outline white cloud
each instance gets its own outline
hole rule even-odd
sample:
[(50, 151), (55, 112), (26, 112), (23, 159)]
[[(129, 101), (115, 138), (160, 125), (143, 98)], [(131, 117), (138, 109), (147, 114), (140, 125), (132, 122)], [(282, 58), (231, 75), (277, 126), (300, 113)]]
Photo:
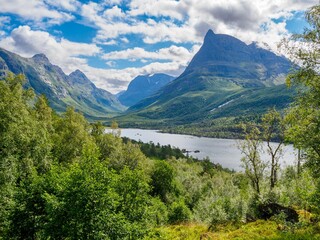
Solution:
[(113, 6), (111, 9), (107, 9), (103, 12), (103, 16), (107, 19), (112, 20), (118, 19), (125, 18), (126, 15), (125, 14), (122, 10), (122, 9), (117, 6)]
[(185, 11), (187, 6), (186, 1), (164, 0), (132, 0), (130, 3), (130, 9), (131, 7), (130, 13), (132, 16), (143, 15), (145, 14), (157, 17), (164, 16), (170, 17), (175, 19), (182, 20), (186, 17)]
[(132, 79), (139, 75), (145, 75), (155, 73), (166, 73), (175, 76), (177, 76), (182, 73), (186, 66), (186, 64), (180, 63), (171, 62), (163, 63), (158, 62), (154, 62), (141, 68), (136, 68), (114, 69), (101, 69), (93, 68), (89, 66), (85, 66), (85, 67), (81, 69), (89, 78), (91, 80), (99, 87), (107, 90), (113, 93), (116, 93), (126, 88)]
[(116, 67), (116, 62), (114, 61), (107, 61), (106, 64), (110, 67)]
[(154, 52), (150, 52), (138, 47), (121, 51), (115, 51), (107, 53), (102, 56), (102, 58), (112, 60), (121, 60), (119, 59), (127, 60), (125, 59), (132, 60), (140, 60), (144, 59), (161, 60), (180, 61), (184, 62), (187, 60), (185, 59), (190, 60), (195, 53), (194, 51), (190, 51), (183, 47), (174, 46), (174, 45), (168, 48), (163, 48), (159, 50)]
[(124, 1), (122, 0), (105, 0), (101, 3), (108, 6), (118, 5), (122, 3)]
[(50, 19), (49, 23), (55, 24), (59, 24), (63, 22), (71, 20), (73, 17), (69, 14), (64, 12), (60, 12), (56, 10), (52, 10), (41, 0), (9, 0), (11, 1), (5, 0), (0, 0), (0, 13), (9, 13), (16, 14), (28, 20), (41, 21), (45, 18)]
[(105, 41), (101, 39), (94, 39), (94, 43), (107, 46), (116, 45), (117, 45), (117, 41), (113, 39), (111, 40)]
[[(105, 70), (88, 67), (84, 70), (86, 73), (99, 87), (104, 88), (114, 93), (116, 93), (124, 89), (128, 85), (130, 81), (138, 75), (144, 75), (156, 73), (164, 73), (176, 76), (181, 74), (195, 53), (199, 50), (200, 46), (199, 45), (195, 45), (190, 51), (182, 47), (173, 46), (161, 49), (155, 52), (148, 52), (141, 48), (137, 48), (120, 51), (115, 51), (104, 55), (103, 58), (111, 60), (130, 59), (142, 59), (142, 62), (147, 62), (146, 59), (151, 59), (155, 61), (140, 68), (110, 69)], [(159, 62), (156, 60), (168, 60), (168, 62)]]
[(96, 42), (104, 41), (117, 38), (124, 35), (130, 34), (143, 35), (143, 41), (147, 43), (156, 43), (162, 41), (172, 41), (176, 43), (189, 42), (195, 42), (194, 35), (195, 35), (193, 29), (189, 29), (183, 26), (179, 26), (175, 24), (171, 21), (164, 20), (159, 22), (151, 21), (146, 22), (138, 20), (131, 16), (127, 15), (123, 21), (119, 21), (119, 18), (115, 21), (110, 21), (109, 17), (104, 15), (105, 10), (103, 6), (96, 3), (90, 2), (90, 3), (82, 5), (82, 9), (81, 13), (84, 18), (92, 24), (96, 25), (99, 29), (96, 38)]
[[(291, 17), (295, 11), (304, 11), (313, 5), (317, 4), (317, 0), (263, 0), (259, 1), (243, 0), (213, 1), (201, 0), (133, 0), (128, 4), (129, 8), (125, 13), (116, 7), (104, 10), (104, 6), (91, 2), (82, 6), (82, 16), (97, 26), (99, 30), (96, 39), (115, 39), (126, 35), (133, 34), (141, 36), (144, 42), (150, 44), (166, 41), (171, 41), (175, 43), (183, 43), (187, 42), (196, 43), (201, 43), (204, 36), (208, 29), (212, 29), (217, 33), (223, 33), (232, 35), (239, 38), (248, 43), (252, 41), (260, 41), (261, 36), (269, 36), (268, 44), (272, 46), (276, 45), (275, 40), (279, 39), (279, 35), (283, 33), (283, 22), (274, 23), (274, 19), (282, 18), (285, 20)], [(111, 11), (122, 17), (127, 16), (121, 21), (112, 21), (102, 13)], [(148, 18), (137, 18), (137, 16), (148, 16)], [(274, 25), (270, 28), (264, 27)]]
[(76, 0), (44, 0), (48, 5), (53, 6), (54, 6), (63, 10), (71, 11), (75, 11), (82, 5)]
[(6, 24), (10, 23), (10, 19), (11, 21), (10, 17), (6, 16), (0, 16), (0, 25), (1, 27), (5, 25)]
[(129, 40), (127, 38), (123, 37), (119, 39), (124, 43), (129, 43)]
[[(263, 0), (259, 1), (243, 0), (214, 1), (202, 0), (133, 0), (129, 1), (117, 0), (107, 0), (95, 2), (89, 1), (85, 4), (75, 0), (0, 0), (0, 13), (12, 13), (21, 17), (26, 20), (37, 22), (45, 21), (54, 24), (59, 24), (73, 18), (70, 12), (78, 11), (82, 18), (81, 22), (97, 28), (97, 34), (92, 44), (79, 43), (71, 42), (65, 39), (57, 39), (43, 31), (33, 31), (27, 26), (22, 26), (13, 30), (10, 36), (1, 36), (0, 46), (28, 57), (40, 52), (45, 53), (52, 62), (60, 66), (68, 73), (78, 68), (88, 75), (98, 86), (113, 92), (124, 89), (130, 80), (140, 74), (148, 74), (160, 72), (176, 75), (180, 74), (196, 52), (203, 40), (205, 33), (211, 28), (214, 32), (232, 35), (248, 43), (252, 41), (265, 42), (275, 51), (276, 45), (287, 33), (286, 23), (296, 12), (304, 11), (313, 5), (318, 4), (318, 0)], [(102, 57), (111, 68), (120, 67), (116, 65), (116, 60), (138, 60), (146, 65), (140, 68), (108, 69), (98, 69), (89, 66), (87, 62), (82, 56), (93, 56), (102, 52), (97, 44), (105, 45), (108, 50), (110, 45), (118, 45), (123, 49), (121, 45), (130, 43), (130, 48), (126, 50), (107, 52)], [(166, 41), (171, 42), (171, 47), (162, 48), (156, 51), (146, 50), (139, 45), (135, 46), (128, 40), (133, 38), (150, 45), (150, 49), (154, 49), (153, 44)], [(190, 50), (176, 45), (191, 43), (195, 47)], [(127, 10), (119, 7), (121, 3), (126, 4)], [(0, 17), (0, 27), (3, 21)], [(5, 34), (2, 28), (0, 34)], [(279, 19), (275, 23), (274, 19)]]
[[(155, 62), (140, 68), (110, 69), (101, 69), (90, 67), (85, 59), (80, 56), (93, 56), (100, 53), (101, 49), (94, 44), (90, 44), (71, 42), (65, 39), (56, 39), (48, 33), (43, 31), (32, 31), (29, 26), (20, 26), (12, 31), (10, 36), (5, 38), (0, 41), (0, 46), (10, 51), (17, 53), (24, 57), (31, 57), (35, 54), (40, 53), (44, 53), (52, 63), (59, 66), (68, 74), (74, 70), (79, 69), (85, 73), (97, 86), (112, 92), (115, 93), (125, 88), (132, 79), (138, 75), (143, 74), (148, 74), (160, 72), (176, 75), (180, 74), (186, 66), (189, 59), (164, 63)], [(187, 54), (192, 55), (191, 53), (196, 51), (199, 46), (194, 47), (190, 53), (185, 49), (174, 46), (169, 48), (159, 50), (158, 54), (159, 58), (166, 58), (174, 60), (176, 56), (182, 56)], [(114, 61), (109, 61), (106, 63), (112, 67), (116, 66)], [(151, 56), (153, 53), (147, 53)]]
[(80, 56), (94, 56), (100, 52), (100, 48), (93, 44), (71, 42), (65, 39), (56, 39), (48, 33), (43, 31), (35, 31), (31, 30), (29, 26), (20, 26), (12, 31), (11, 35), (5, 38), (0, 41), (0, 46), (8, 50), (19, 54), (25, 57), (31, 57), (35, 54), (40, 53), (46, 54), (50, 61), (54, 64), (59, 65), (67, 74), (85, 65), (87, 65), (87, 61)]

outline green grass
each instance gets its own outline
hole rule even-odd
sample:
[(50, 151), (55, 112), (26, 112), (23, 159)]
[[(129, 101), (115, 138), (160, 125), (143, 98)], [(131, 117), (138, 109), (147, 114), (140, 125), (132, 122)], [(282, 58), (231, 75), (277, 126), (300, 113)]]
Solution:
[(149, 233), (145, 240), (157, 239), (166, 240), (194, 240), (198, 239), (225, 240), (282, 240), (280, 239), (289, 240), (316, 240), (320, 239), (320, 233), (317, 225), (312, 225), (295, 229), (284, 228), (281, 224), (271, 221), (258, 220), (250, 223), (237, 226), (232, 224), (219, 226), (214, 230), (209, 230), (208, 225), (194, 223), (188, 224), (173, 225), (160, 227)]

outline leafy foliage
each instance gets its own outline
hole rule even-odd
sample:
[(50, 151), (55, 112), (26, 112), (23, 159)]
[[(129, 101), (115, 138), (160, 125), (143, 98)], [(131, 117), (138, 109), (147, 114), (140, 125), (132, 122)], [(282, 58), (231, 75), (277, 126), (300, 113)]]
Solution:
[(297, 61), (301, 66), (298, 70), (288, 76), (287, 81), (289, 85), (296, 84), (303, 87), (297, 99), (290, 110), (287, 116), (287, 120), (290, 125), (287, 135), (294, 143), (297, 148), (302, 148), (306, 150), (309, 156), (309, 160), (308, 164), (312, 167), (316, 175), (320, 176), (319, 161), (320, 163), (320, 130), (319, 126), (320, 106), (320, 77), (319, 73), (320, 41), (320, 27), (319, 23), (320, 19), (320, 5), (316, 5), (309, 10), (306, 14), (306, 20), (310, 23), (310, 28), (306, 29), (303, 34), (295, 35), (294, 34), (293, 39), (298, 40), (302, 43), (301, 47), (289, 48)]

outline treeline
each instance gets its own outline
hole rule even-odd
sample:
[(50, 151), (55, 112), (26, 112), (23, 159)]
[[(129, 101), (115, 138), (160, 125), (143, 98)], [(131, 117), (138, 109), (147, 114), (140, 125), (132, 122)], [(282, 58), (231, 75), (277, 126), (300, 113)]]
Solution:
[(139, 145), (140, 149), (144, 155), (148, 157), (148, 158), (161, 160), (162, 159), (168, 159), (172, 158), (181, 159), (185, 159), (190, 163), (194, 163), (198, 162), (202, 166), (204, 170), (203, 171), (209, 174), (210, 174), (215, 170), (224, 171), (230, 173), (234, 173), (234, 171), (227, 168), (223, 168), (221, 164), (212, 162), (208, 157), (205, 158), (200, 160), (189, 155), (187, 151), (186, 150), (173, 147), (169, 144), (170, 145), (160, 145), (159, 143), (155, 144), (153, 142), (145, 143), (141, 141), (138, 141), (132, 140), (126, 137), (122, 137), (122, 138), (125, 143), (130, 142), (134, 143)]
[(170, 145), (160, 145), (159, 143), (155, 144), (153, 142), (145, 143), (141, 141), (130, 140), (129, 138), (123, 137), (123, 141), (126, 143), (131, 141), (131, 142), (139, 145), (140, 146), (140, 150), (144, 153), (144, 155), (150, 158), (163, 159), (169, 158), (171, 157), (180, 158), (184, 158), (186, 157), (181, 149), (173, 147)]

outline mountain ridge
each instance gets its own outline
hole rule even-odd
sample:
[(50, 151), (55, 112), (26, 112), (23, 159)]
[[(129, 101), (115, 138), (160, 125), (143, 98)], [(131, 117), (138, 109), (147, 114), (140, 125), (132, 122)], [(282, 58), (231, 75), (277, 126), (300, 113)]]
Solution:
[(52, 64), (44, 53), (36, 54), (30, 58), (24, 58), (16, 54), (1, 48), (0, 49), (0, 77), (4, 77), (8, 71), (18, 74), (23, 73), (26, 77), (27, 82), (25, 86), (33, 88), (36, 94), (45, 94), (49, 100), (49, 104), (58, 112), (64, 112), (67, 106), (72, 106), (77, 110), (81, 112), (88, 117), (104, 117), (113, 115), (122, 111), (125, 109), (115, 97), (109, 92), (105, 90), (97, 88), (80, 70), (76, 70), (68, 75), (64, 73), (60, 67)]
[[(216, 34), (211, 30), (205, 36), (203, 45), (193, 58), (183, 73), (152, 96), (149, 97), (130, 107), (126, 113), (136, 120), (141, 117), (144, 122), (148, 120), (171, 124), (179, 124), (192, 123), (198, 121), (214, 119), (224, 116), (231, 117), (248, 114), (261, 113), (274, 106), (281, 109), (287, 107), (295, 93), (284, 86), (285, 78), (291, 67), (291, 63), (285, 58), (267, 50), (259, 47), (255, 44), (247, 44), (236, 38), (225, 34)], [(242, 102), (245, 107), (239, 106), (239, 102)], [(261, 96), (256, 94), (261, 92)], [(213, 109), (218, 109), (215, 111), (210, 111)], [(277, 98), (277, 102), (273, 101)], [(282, 94), (278, 96), (277, 93)]]

